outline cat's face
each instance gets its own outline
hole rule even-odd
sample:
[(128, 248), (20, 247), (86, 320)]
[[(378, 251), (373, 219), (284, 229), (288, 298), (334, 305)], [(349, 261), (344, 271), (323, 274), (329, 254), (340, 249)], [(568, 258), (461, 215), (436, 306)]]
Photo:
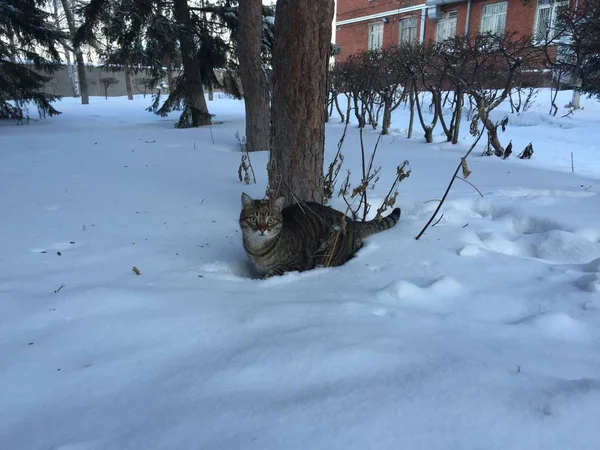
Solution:
[(245, 236), (254, 240), (268, 240), (278, 235), (281, 230), (283, 225), (281, 211), (285, 201), (284, 197), (280, 197), (273, 202), (266, 200), (255, 200), (243, 192), (242, 197), (242, 209), (240, 217), (240, 225)]

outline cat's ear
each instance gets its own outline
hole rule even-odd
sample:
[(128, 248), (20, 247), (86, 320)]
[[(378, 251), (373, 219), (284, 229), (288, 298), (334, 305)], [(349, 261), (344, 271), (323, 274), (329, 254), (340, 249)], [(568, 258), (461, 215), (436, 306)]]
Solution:
[(284, 196), (280, 196), (282, 197), (278, 197), (274, 202), (274, 205), (278, 210), (282, 210), (284, 208), (286, 200)]
[(244, 193), (242, 193), (241, 199), (242, 207), (248, 207), (253, 205), (254, 204), (254, 200), (248, 195)]

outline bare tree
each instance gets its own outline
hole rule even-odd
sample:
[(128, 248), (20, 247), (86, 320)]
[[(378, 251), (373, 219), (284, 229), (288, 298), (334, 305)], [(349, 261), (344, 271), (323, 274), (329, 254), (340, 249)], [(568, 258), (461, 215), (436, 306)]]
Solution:
[(270, 195), (284, 195), (289, 203), (293, 201), (310, 201), (323, 202), (323, 165), (326, 115), (328, 62), (331, 50), (331, 34), (334, 6), (333, 0), (313, 0), (309, 2), (300, 2), (296, 0), (278, 0), (276, 12), (273, 72), (272, 122), (272, 149), (269, 164), (269, 175)]
[(115, 85), (119, 83), (119, 82), (120, 81), (113, 77), (105, 77), (100, 79), (100, 81), (103, 85), (104, 87), (105, 99), (109, 98), (108, 97), (108, 90), (111, 85)]
[(498, 129), (500, 124), (493, 121), (491, 117), (491, 112), (506, 100), (509, 94), (520, 81), (525, 69), (539, 69), (543, 68), (544, 56), (543, 51), (533, 45), (531, 36), (521, 36), (514, 33), (508, 33), (501, 35), (488, 33), (476, 35), (473, 39), (466, 37), (455, 38), (452, 45), (453, 58), (465, 68), (458, 71), (451, 71), (447, 74), (451, 82), (459, 92), (468, 94), (473, 100), (476, 106), (478, 118), (484, 126), (488, 134), (488, 141), (491, 146), (495, 155), (501, 157), (505, 156), (505, 150), (498, 138)]
[[(81, 104), (89, 104), (89, 94), (85, 67), (85, 63), (83, 57), (83, 53), (80, 45), (75, 45), (74, 50), (76, 60), (78, 80), (79, 80), (79, 89), (81, 97)], [(67, 0), (61, 0), (61, 2), (65, 15), (71, 39), (73, 39), (77, 30), (77, 28), (71, 6)]]
[(267, 76), (262, 64), (261, 45), (263, 21), (261, 0), (242, 0), (239, 4), (239, 33), (238, 54), (240, 65), (239, 69), (243, 88), (246, 116), (246, 130), (245, 151), (265, 150), (269, 149), (270, 139), (270, 94)]
[[(76, 98), (80, 96), (79, 92), (79, 88), (75, 71), (71, 62), (71, 57), (72, 47), (68, 45), (65, 41), (61, 41), (61, 45), (63, 49), (64, 54), (67, 65), (67, 71), (72, 92), (73, 92), (73, 97)], [(53, 0), (52, 2), (54, 17), (54, 19), (58, 28), (62, 29), (61, 24), (61, 15), (59, 11), (59, 0)]]

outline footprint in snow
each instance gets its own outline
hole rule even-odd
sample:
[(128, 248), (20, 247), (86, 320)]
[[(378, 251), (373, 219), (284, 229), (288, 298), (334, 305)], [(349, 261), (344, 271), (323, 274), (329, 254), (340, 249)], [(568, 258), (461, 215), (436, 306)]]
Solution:
[(387, 311), (386, 307), (406, 307), (431, 313), (446, 314), (452, 311), (455, 305), (455, 300), (465, 292), (466, 288), (459, 282), (453, 278), (448, 276), (443, 277), (418, 285), (405, 280), (398, 280), (391, 283), (386, 286), (377, 293), (376, 297), (381, 306), (372, 311), (374, 315), (387, 315)]

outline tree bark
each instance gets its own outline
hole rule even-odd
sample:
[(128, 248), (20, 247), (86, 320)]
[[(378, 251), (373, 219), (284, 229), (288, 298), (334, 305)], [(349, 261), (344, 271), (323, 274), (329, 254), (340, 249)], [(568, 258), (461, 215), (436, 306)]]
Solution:
[(383, 100), (384, 104), (384, 110), (382, 124), (382, 135), (387, 135), (391, 126), (392, 104), (392, 93), (386, 93)]
[(574, 88), (572, 96), (571, 105), (570, 103), (571, 108), (572, 108), (576, 110), (581, 109), (580, 101), (581, 95), (581, 91), (582, 81), (581, 77), (575, 77), (575, 81), (573, 84)]
[(458, 89), (456, 92), (456, 96), (455, 98), (456, 102), (455, 111), (455, 116), (454, 123), (452, 129), (453, 133), (452, 134), (452, 144), (456, 145), (458, 143), (460, 131), (460, 127), (462, 119), (463, 107), (463, 102), (464, 98), (463, 97), (462, 90)]
[(415, 107), (415, 98), (414, 91), (411, 89), (409, 92), (409, 111), (410, 109), (409, 123), (407, 135), (407, 139), (411, 139), (412, 137), (414, 125)]
[(180, 28), (179, 35), (179, 39), (181, 50), (181, 55), (186, 85), (187, 95), (191, 112), (191, 126), (195, 127), (205, 125), (211, 125), (211, 117), (208, 110), (204, 93), (201, 76), (200, 63), (196, 57), (196, 48), (193, 37), (193, 25), (190, 18), (189, 9), (187, 0), (174, 0), (174, 16)]
[(239, 4), (239, 36), (238, 53), (240, 64), (240, 72), (245, 106), (246, 130), (246, 151), (268, 150), (270, 146), (270, 96), (268, 80), (262, 64), (261, 46), (262, 32), (262, 0), (242, 0)]
[[(65, 58), (67, 63), (66, 68), (68, 75), (70, 85), (73, 93), (73, 97), (75, 98), (79, 97), (79, 90), (76, 79), (72, 64), (71, 65), (70, 51), (67, 45), (63, 41), (62, 44), (63, 50), (65, 54)], [(53, 0), (53, 5), (54, 17), (57, 27), (61, 30), (60, 16), (59, 11), (58, 0)]]
[(127, 67), (125, 67), (125, 75), (126, 89), (128, 100), (133, 100), (133, 93), (131, 79), (131, 73)]
[[(83, 58), (83, 53), (80, 47), (76, 45), (75, 50), (75, 54), (79, 84), (79, 89), (81, 97), (81, 104), (89, 104), (89, 92), (87, 82), (84, 59)], [(75, 36), (76, 26), (72, 10), (67, 0), (61, 0), (62, 5), (71, 37)]]
[(270, 195), (285, 196), (288, 203), (302, 201), (323, 202), (323, 168), (325, 133), (325, 121), (327, 97), (327, 65), (330, 55), (334, 0), (314, 0), (303, 2), (296, 0), (278, 0), (276, 12), (273, 72), (272, 124), (272, 150), (269, 165)]
[(174, 83), (173, 72), (170, 62), (167, 66), (167, 78), (169, 93), (173, 92), (174, 88)]

